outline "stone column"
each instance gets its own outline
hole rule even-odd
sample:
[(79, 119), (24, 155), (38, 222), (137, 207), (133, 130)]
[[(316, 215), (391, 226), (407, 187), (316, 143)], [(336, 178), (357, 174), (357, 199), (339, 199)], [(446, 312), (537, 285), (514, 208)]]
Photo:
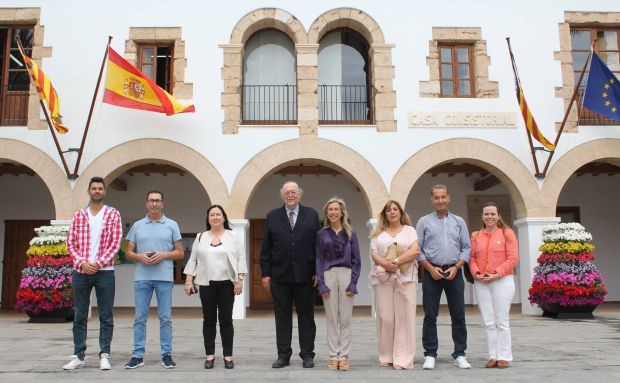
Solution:
[(560, 223), (560, 218), (556, 217), (534, 217), (530, 218), (526, 217), (518, 220), (514, 222), (518, 232), (519, 252), (520, 258), (519, 262), (520, 286), (520, 293), (522, 309), (522, 314), (539, 315), (543, 312), (536, 306), (532, 306), (529, 302), (529, 291), (534, 273), (533, 270), (537, 265), (537, 259), (539, 255), (539, 248), (542, 243), (542, 230), (544, 226)]
[[(378, 220), (373, 218), (367, 221), (366, 224), (369, 230), (369, 235), (373, 233), (375, 229), (378, 222)], [(374, 291), (371, 286), (371, 316), (374, 317), (376, 316), (375, 305), (374, 295)], [(374, 267), (374, 263), (371, 257), (370, 262), (370, 268)], [(368, 254), (372, 253), (371, 252), (369, 244)], [(362, 252), (360, 248), (360, 250), (363, 255), (363, 250)]]
[(244, 280), (243, 293), (237, 296), (236, 295), (233, 310), (233, 319), (245, 319), (246, 315), (246, 306), (249, 305), (250, 271), (250, 261), (248, 253), (248, 249), (249, 243), (248, 244), (249, 232), (249, 220), (243, 219), (231, 219), (229, 221), (233, 230), (241, 240), (245, 258), (248, 266), (248, 272)]
[(397, 130), (396, 121), (394, 117), (394, 111), (396, 107), (396, 94), (393, 88), (393, 80), (395, 77), (395, 71), (392, 62), (391, 50), (396, 46), (393, 44), (375, 44), (371, 45), (370, 49), (371, 65), (371, 74), (372, 76), (371, 83), (373, 87), (370, 93), (370, 97), (374, 97), (372, 105), (374, 108), (373, 113), (378, 132), (394, 132)]
[(218, 46), (223, 49), (224, 55), (223, 66), (221, 70), (221, 76), (224, 83), (223, 91), (221, 94), (221, 103), (224, 114), (224, 119), (222, 123), (222, 132), (225, 134), (234, 134), (238, 133), (238, 129), (241, 122), (241, 105), (242, 83), (242, 60), (244, 48), (244, 44), (222, 44)]
[(297, 106), (299, 131), (300, 135), (318, 135), (318, 96), (317, 92), (318, 88), (318, 44), (296, 44), (295, 46), (297, 57)]

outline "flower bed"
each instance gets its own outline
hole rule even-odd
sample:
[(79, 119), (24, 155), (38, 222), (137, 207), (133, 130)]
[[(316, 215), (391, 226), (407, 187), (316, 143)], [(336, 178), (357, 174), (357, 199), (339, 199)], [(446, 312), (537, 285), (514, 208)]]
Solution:
[(27, 266), (23, 269), (19, 288), (16, 294), (17, 301), (15, 306), (17, 311), (37, 315), (73, 307), (71, 275), (72, 271), (72, 260), (67, 251), (66, 242), (66, 235), (68, 227), (43, 226), (34, 230), (39, 235), (30, 241), (30, 246), (26, 253), (27, 258)]
[(604, 285), (604, 280), (597, 268), (592, 262), (594, 259), (593, 252), (595, 248), (590, 242), (592, 238), (591, 234), (585, 231), (584, 227), (576, 223), (550, 225), (543, 229), (543, 245), (538, 249), (542, 252), (538, 259), (539, 264), (534, 270), (533, 282), (529, 292), (529, 301), (543, 308), (555, 305), (562, 307), (595, 306), (602, 303), (607, 292)]

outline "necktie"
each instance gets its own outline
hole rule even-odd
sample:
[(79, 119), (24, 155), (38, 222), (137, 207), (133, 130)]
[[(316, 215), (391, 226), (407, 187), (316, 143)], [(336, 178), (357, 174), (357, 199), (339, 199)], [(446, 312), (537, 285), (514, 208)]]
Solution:
[(291, 229), (293, 229), (295, 225), (294, 215), (295, 215), (294, 211), (291, 210), (289, 213), (289, 216), (288, 216)]

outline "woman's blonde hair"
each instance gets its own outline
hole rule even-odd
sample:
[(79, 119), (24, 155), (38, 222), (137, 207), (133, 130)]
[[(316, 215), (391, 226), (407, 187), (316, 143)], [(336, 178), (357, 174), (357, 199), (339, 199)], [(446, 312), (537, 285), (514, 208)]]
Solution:
[(338, 203), (340, 208), (341, 214), (340, 222), (343, 228), (347, 234), (349, 239), (351, 238), (352, 234), (352, 229), (349, 223), (349, 217), (345, 202), (343, 199), (334, 196), (328, 200), (325, 204), (323, 208), (324, 216), (325, 217), (323, 227), (325, 229), (330, 227), (330, 222), (327, 216), (328, 210), (329, 205), (333, 203)]
[(388, 200), (378, 217), (378, 221), (375, 229), (370, 237), (373, 238), (380, 234), (382, 232), (389, 226), (386, 214), (386, 210), (393, 204), (397, 206), (399, 210), (401, 215), (400, 222), (403, 225), (407, 225), (412, 226), (410, 218), (406, 212), (405, 212), (400, 203), (394, 200)]

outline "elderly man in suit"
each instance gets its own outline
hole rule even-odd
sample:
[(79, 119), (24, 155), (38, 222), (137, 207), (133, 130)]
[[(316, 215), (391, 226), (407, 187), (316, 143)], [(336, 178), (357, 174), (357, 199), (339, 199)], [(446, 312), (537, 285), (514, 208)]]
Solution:
[(317, 232), (321, 229), (317, 212), (313, 209), (299, 204), (303, 192), (297, 183), (290, 181), (284, 184), (279, 192), (285, 205), (269, 212), (266, 219), (265, 228), (260, 257), (262, 286), (270, 292), (274, 304), (278, 358), (273, 364), (272, 368), (282, 368), (289, 365), (292, 352), (291, 344), (292, 334), (292, 306), (294, 302), (298, 318), (300, 353), (304, 368), (314, 368), (314, 343), (316, 332), (316, 326), (314, 320), (314, 306), (316, 278), (315, 271), (315, 247)]

